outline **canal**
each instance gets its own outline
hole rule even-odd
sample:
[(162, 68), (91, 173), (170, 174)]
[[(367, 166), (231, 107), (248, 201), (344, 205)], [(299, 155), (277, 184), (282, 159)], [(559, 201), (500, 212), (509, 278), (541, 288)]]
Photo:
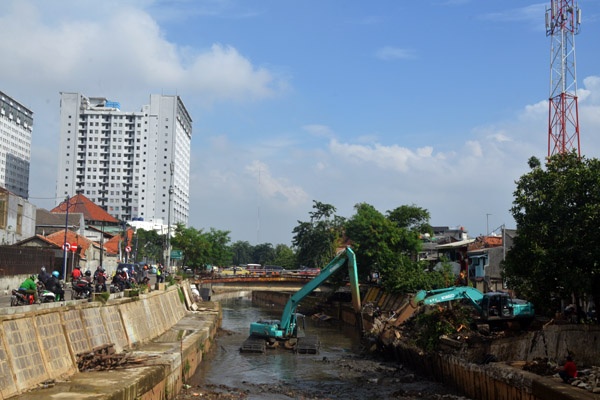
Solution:
[(247, 338), (250, 323), (261, 319), (279, 319), (281, 312), (270, 307), (252, 305), (250, 297), (237, 297), (221, 301), (223, 316), (222, 328), (215, 345), (207, 355), (196, 373), (187, 383), (186, 389), (178, 396), (179, 400), (196, 398), (211, 399), (378, 399), (468, 399), (458, 395), (455, 391), (420, 376), (396, 362), (385, 362), (361, 356), (362, 347), (359, 333), (351, 327), (333, 320), (317, 321), (309, 317), (305, 318), (306, 334), (318, 334), (321, 341), (320, 354), (295, 354), (284, 349), (268, 350), (266, 354), (239, 353), (240, 344)]

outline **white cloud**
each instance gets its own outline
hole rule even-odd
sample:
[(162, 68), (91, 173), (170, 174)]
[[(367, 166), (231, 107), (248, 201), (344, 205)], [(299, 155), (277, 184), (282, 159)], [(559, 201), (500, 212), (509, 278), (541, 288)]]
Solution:
[(259, 161), (255, 161), (245, 167), (245, 172), (255, 179), (257, 183), (257, 190), (260, 196), (266, 198), (279, 199), (283, 204), (287, 204), (291, 206), (296, 206), (308, 201), (308, 196), (302, 188), (296, 185), (290, 184), (286, 178), (277, 178), (272, 175), (267, 165)]
[(316, 124), (311, 124), (303, 126), (303, 129), (310, 134), (317, 137), (321, 137), (330, 138), (334, 136), (333, 132), (328, 126)]
[(414, 50), (401, 48), (392, 46), (384, 46), (376, 51), (376, 57), (380, 59), (385, 61), (399, 59), (416, 59), (416, 54)]

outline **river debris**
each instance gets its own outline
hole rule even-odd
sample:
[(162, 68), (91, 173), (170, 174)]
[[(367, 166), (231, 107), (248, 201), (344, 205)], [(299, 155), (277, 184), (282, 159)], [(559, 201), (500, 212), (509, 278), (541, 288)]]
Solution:
[(132, 365), (139, 365), (144, 363), (151, 358), (154, 358), (151, 356), (143, 356), (133, 357), (131, 353), (121, 352), (123, 353), (117, 353), (113, 344), (107, 344), (93, 348), (91, 352), (86, 352), (77, 354), (77, 364), (79, 371), (95, 371), (110, 370), (120, 368), (125, 368)]

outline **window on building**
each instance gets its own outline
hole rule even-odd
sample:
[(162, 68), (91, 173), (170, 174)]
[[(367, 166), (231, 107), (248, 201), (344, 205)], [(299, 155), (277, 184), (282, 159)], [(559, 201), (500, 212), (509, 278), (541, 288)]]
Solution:
[(23, 210), (23, 205), (21, 204), (19, 204), (17, 210), (16, 230), (17, 235), (21, 235), (22, 233)]
[(6, 224), (8, 213), (8, 209), (7, 205), (8, 201), (7, 197), (4, 196), (0, 197), (0, 229), (6, 229)]

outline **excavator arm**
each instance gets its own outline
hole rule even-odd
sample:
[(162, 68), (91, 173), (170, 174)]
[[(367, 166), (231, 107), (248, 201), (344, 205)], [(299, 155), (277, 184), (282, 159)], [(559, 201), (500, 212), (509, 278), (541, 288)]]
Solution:
[(356, 313), (359, 313), (361, 309), (356, 258), (352, 249), (349, 247), (338, 253), (335, 257), (321, 272), (298, 291), (291, 296), (285, 306), (280, 321), (259, 321), (250, 325), (250, 335), (278, 339), (288, 339), (296, 336), (296, 310), (300, 302), (328, 279), (342, 268), (347, 261), (349, 272), (353, 307)]
[(479, 313), (482, 311), (481, 304), (484, 294), (474, 288), (466, 286), (455, 286), (451, 287), (432, 290), (422, 290), (417, 293), (413, 299), (414, 302), (418, 304), (421, 303), (426, 305), (430, 305), (457, 300), (464, 299), (469, 300)]

